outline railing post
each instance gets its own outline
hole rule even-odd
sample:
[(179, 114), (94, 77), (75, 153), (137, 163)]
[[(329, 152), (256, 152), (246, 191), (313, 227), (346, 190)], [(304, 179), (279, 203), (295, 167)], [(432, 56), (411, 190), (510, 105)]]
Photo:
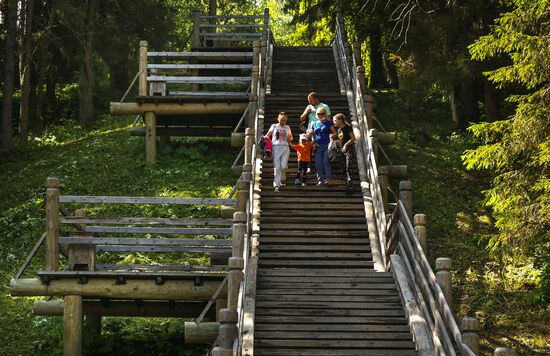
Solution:
[(346, 41), (344, 44), (344, 48), (347, 60), (347, 62), (346, 64), (348, 67), (349, 72), (352, 73), (355, 71), (355, 68), (353, 68), (353, 61), (351, 48), (348, 42)]
[(353, 54), (355, 61), (356, 66), (362, 66), (361, 49), (361, 42), (357, 41), (354, 41), (353, 44)]
[(426, 227), (427, 221), (427, 216), (424, 214), (415, 214), (414, 217), (414, 229), (417, 236), (422, 247), (424, 254), (428, 255), (427, 254), (427, 231)]
[(269, 24), (269, 9), (267, 8), (264, 9), (263, 24), (263, 39), (266, 40), (267, 40)]
[(49, 177), (47, 180), (46, 203), (46, 258), (45, 271), (57, 271), (59, 267), (59, 208), (60, 204), (59, 200), (60, 196), (60, 189), (59, 191), (60, 184), (59, 179), (54, 177)]
[[(362, 96), (365, 95), (367, 87), (365, 76), (365, 68), (362, 66), (357, 66), (356, 70), (356, 74), (359, 82), (360, 89), (360, 93)], [(374, 126), (369, 122), (367, 122), (369, 128), (371, 128)], [(366, 106), (365, 109), (365, 113), (367, 117), (368, 119), (368, 116), (366, 110)]]
[(370, 138), (372, 150), (374, 155), (375, 160), (378, 162), (379, 151), (378, 144), (378, 139), (377, 134), (378, 136), (378, 130), (373, 128), (371, 129), (370, 129), (368, 133)]
[[(96, 245), (82, 244), (73, 244), (68, 246), (69, 262), (69, 268), (72, 270), (80, 270), (95, 271), (95, 265)], [(70, 235), (75, 235), (76, 237), (83, 238), (90, 237), (94, 235), (93, 233), (87, 233), (83, 231), (79, 231), (74, 233), (70, 233)], [(74, 216), (80, 218), (85, 218), (86, 214), (85, 210), (81, 209), (76, 209)], [(82, 229), (84, 230), (85, 225), (81, 224)]]
[(147, 90), (148, 92), (147, 83), (147, 73), (148, 75), (147, 67), (148, 59), (147, 55), (148, 51), (148, 42), (144, 40), (140, 41), (139, 56), (139, 73), (138, 92), (139, 96), (147, 96)]
[(266, 72), (265, 72), (267, 65), (266, 67), (267, 51), (267, 40), (263, 39), (261, 42), (261, 55), (259, 63), (260, 64), (259, 73), (259, 77), (262, 84), (266, 83), (265, 82), (266, 76)]
[(255, 138), (255, 130), (251, 127), (247, 127), (245, 130), (245, 150), (244, 155), (245, 153), (244, 163), (247, 164), (251, 164), (252, 162), (252, 149), (254, 144)]
[(379, 186), (380, 184), (381, 193), (383, 201), (384, 209), (385, 212), (388, 212), (388, 195), (389, 175), (388, 168), (386, 167), (379, 167), (378, 172)]
[(441, 257), (436, 259), (436, 280), (440, 287), (444, 295), (448, 305), (451, 307), (452, 305), (452, 277), (451, 273), (452, 259), (445, 257)]
[(517, 352), (513, 349), (504, 347), (497, 347), (494, 352), (494, 356), (517, 356)]
[(232, 237), (232, 257), (243, 257), (244, 236), (246, 232), (246, 222), (247, 216), (246, 212), (238, 211), (233, 214)]
[(246, 206), (248, 201), (249, 189), (250, 182), (241, 179), (237, 183), (237, 202), (236, 211), (239, 212), (246, 212)]
[(197, 48), (201, 47), (200, 44), (200, 11), (198, 10), (193, 10), (193, 33), (192, 46), (193, 48)]
[(399, 199), (403, 204), (407, 213), (409, 220), (413, 220), (413, 213), (412, 215), (413, 207), (413, 199), (412, 182), (409, 180), (403, 180), (405, 181), (400, 181), (399, 186)]
[(478, 333), (480, 329), (480, 323), (478, 319), (470, 317), (465, 317), (461, 322), (462, 335), (462, 339), (464, 343), (470, 348), (475, 355), (480, 355), (479, 344), (479, 335)]
[(234, 257), (229, 257), (228, 269), (229, 267), (228, 278), (228, 291), (227, 308), (232, 312), (237, 312), (238, 299), (239, 293), (240, 284), (242, 280), (243, 276), (244, 261), (242, 257)]
[(220, 309), (219, 317), (220, 321), (219, 334), (219, 346), (215, 347), (212, 351), (212, 356), (233, 356), (233, 341), (238, 335), (238, 329), (236, 323), (238, 319), (237, 310), (233, 311), (228, 308)]

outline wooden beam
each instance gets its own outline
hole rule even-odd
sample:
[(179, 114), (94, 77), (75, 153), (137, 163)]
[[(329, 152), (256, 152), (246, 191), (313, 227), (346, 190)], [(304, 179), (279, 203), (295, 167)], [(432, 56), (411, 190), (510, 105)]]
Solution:
[(214, 58), (221, 57), (219, 58), (230, 57), (235, 57), (252, 58), (253, 55), (252, 52), (148, 52), (148, 56), (151, 57), (177, 58), (192, 58), (197, 57), (210, 58)]
[(150, 103), (128, 103), (110, 102), (110, 113), (116, 115), (132, 115), (143, 114), (147, 112), (153, 112), (158, 115), (197, 114), (195, 113), (212, 114), (242, 114), (249, 103), (180, 103), (164, 103), (160, 104)]
[(123, 284), (118, 284), (115, 278), (93, 278), (82, 284), (80, 278), (65, 278), (58, 280), (52, 280), (48, 286), (36, 277), (32, 279), (12, 279), (10, 283), (11, 296), (57, 296), (78, 295), (84, 297), (123, 299), (175, 300), (202, 301), (209, 300), (221, 282), (204, 280), (201, 285), (196, 285), (194, 280), (167, 280), (162, 284), (157, 284), (155, 280), (129, 279), (125, 280)]
[[(177, 302), (173, 301), (169, 302), (133, 301), (111, 301), (83, 300), (82, 312), (85, 314), (96, 314), (102, 316), (117, 316), (140, 317), (171, 317), (194, 318), (198, 316), (206, 305), (206, 302)], [(34, 302), (32, 310), (34, 315), (45, 316), (63, 316), (64, 301), (60, 300), (39, 300)]]
[(56, 271), (59, 267), (59, 245), (58, 241), (59, 237), (59, 222), (60, 190), (59, 191), (60, 184), (59, 179), (54, 177), (49, 177), (47, 180), (46, 203), (46, 264), (45, 269), (48, 271)]
[(125, 237), (121, 238), (111, 237), (60, 237), (60, 244), (79, 244), (102, 245), (113, 245), (120, 246), (129, 245), (134, 246), (138, 245), (147, 246), (206, 246), (229, 247), (232, 245), (232, 241), (228, 239), (194, 239), (172, 238), (139, 238)]
[(227, 219), (212, 219), (190, 218), (191, 219), (183, 218), (155, 218), (133, 217), (107, 218), (84, 217), (68, 216), (66, 217), (61, 217), (60, 220), (61, 224), (111, 224), (116, 225), (120, 224), (125, 225), (146, 225), (150, 226), (155, 225), (184, 226), (224, 226), (229, 227), (232, 225), (232, 221)]
[(150, 76), (146, 78), (149, 81), (161, 82), (165, 82), (169, 84), (248, 84), (251, 80), (250, 76), (227, 76), (229, 77), (213, 76), (204, 77), (198, 76)]
[(166, 197), (136, 197), (114, 196), (74, 196), (64, 195), (59, 198), (61, 202), (68, 203), (96, 203), (119, 204), (163, 204), (186, 205), (235, 205), (236, 203), (235, 199), (209, 198), (188, 198)]
[(206, 344), (213, 343), (216, 339), (218, 335), (219, 331), (219, 322), (203, 322), (199, 323), (191, 322), (184, 322), (184, 335), (186, 344)]
[[(213, 128), (207, 127), (196, 127), (191, 126), (187, 127), (157, 127), (157, 135), (168, 134), (171, 136), (179, 136), (183, 137), (187, 136), (200, 137), (226, 137), (230, 136), (231, 132), (233, 131), (233, 127), (221, 128), (217, 127)], [(135, 136), (144, 136), (144, 128), (134, 128), (130, 131), (130, 135)]]
[(153, 69), (241, 69), (252, 70), (252, 64), (148, 64), (146, 68)]

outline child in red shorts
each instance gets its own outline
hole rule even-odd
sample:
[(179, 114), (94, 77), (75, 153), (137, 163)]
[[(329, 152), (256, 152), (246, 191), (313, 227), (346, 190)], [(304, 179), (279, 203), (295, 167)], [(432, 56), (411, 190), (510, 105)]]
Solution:
[(306, 176), (309, 165), (311, 161), (311, 152), (314, 142), (308, 142), (308, 136), (305, 134), (300, 134), (300, 143), (296, 145), (290, 144), (291, 148), (297, 151), (298, 168), (297, 175), (295, 180), (295, 184), (298, 185), (306, 186)]

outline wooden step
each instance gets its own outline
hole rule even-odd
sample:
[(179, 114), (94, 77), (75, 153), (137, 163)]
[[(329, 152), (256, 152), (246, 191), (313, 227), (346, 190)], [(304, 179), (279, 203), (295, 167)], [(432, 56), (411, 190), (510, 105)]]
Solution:
[[(365, 215), (364, 210), (350, 211), (329, 211), (303, 210), (289, 209), (285, 211), (285, 216), (316, 217), (322, 217), (326, 216), (333, 217), (364, 217)], [(273, 210), (262, 210), (261, 217), (281, 217), (280, 212)]]
[(257, 323), (255, 326), (255, 331), (260, 331), (264, 332), (271, 331), (318, 331), (323, 332), (321, 331), (357, 332), (410, 332), (410, 327), (407, 325), (389, 325), (349, 324), (351, 325), (343, 324), (304, 324), (282, 323), (271, 324), (263, 323)]
[(260, 253), (269, 252), (301, 252), (305, 251), (310, 252), (319, 252), (323, 251), (338, 252), (371, 252), (370, 244), (364, 244), (363, 246), (353, 245), (320, 245), (316, 244), (292, 245), (282, 244), (278, 245), (264, 244), (263, 240), (259, 247)]
[(303, 260), (303, 262), (310, 262), (308, 260), (317, 260), (321, 259), (326, 260), (334, 259), (343, 260), (360, 260), (371, 259), (372, 257), (371, 253), (351, 252), (347, 251), (341, 252), (290, 252), (287, 251), (283, 252), (274, 252), (260, 251), (259, 255), (260, 259), (269, 259), (278, 260), (286, 262), (286, 260)]
[(307, 323), (314, 324), (344, 324), (351, 325), (355, 324), (364, 325), (408, 325), (408, 320), (404, 317), (360, 317), (348, 316), (344, 317), (334, 316), (326, 316), (328, 317), (320, 316), (297, 316), (293, 318), (289, 318), (286, 316), (258, 316), (254, 321), (258, 323), (290, 323), (303, 324)]
[(346, 302), (340, 301), (336, 302), (320, 301), (280, 301), (277, 300), (273, 301), (260, 301), (256, 303), (256, 309), (275, 309), (279, 308), (290, 309), (306, 309), (310, 308), (314, 309), (337, 310), (343, 309), (358, 310), (358, 309), (365, 310), (369, 309), (372, 310), (394, 310), (398, 309), (402, 310), (402, 304), (397, 302), (396, 303), (380, 302)]
[(319, 349), (311, 348), (303, 349), (305, 348), (294, 349), (280, 348), (276, 349), (272, 348), (263, 349), (259, 348), (255, 348), (254, 355), (261, 356), (339, 356), (356, 356), (360, 355), (379, 356), (407, 356), (418, 355), (418, 352), (414, 350), (387, 350), (367, 349), (363, 348), (357, 349)]
[(392, 278), (377, 278), (362, 276), (349, 276), (345, 277), (339, 276), (291, 276), (269, 276), (261, 275), (257, 277), (257, 283), (282, 283), (286, 282), (291, 283), (329, 283), (333, 282), (342, 283), (371, 283), (392, 284), (396, 286)]
[(283, 267), (289, 268), (294, 267), (309, 267), (332, 268), (348, 268), (352, 267), (361, 268), (366, 268), (368, 267), (373, 268), (374, 263), (370, 261), (358, 260), (357, 261), (351, 260), (336, 259), (330, 260), (315, 260), (311, 261), (307, 260), (284, 260), (268, 259), (264, 258), (259, 260), (259, 266), (264, 267), (270, 267), (274, 268)]
[(411, 341), (411, 335), (407, 332), (371, 332), (367, 333), (361, 332), (348, 332), (330, 331), (328, 329), (325, 331), (271, 331), (267, 332), (261, 331), (255, 332), (254, 337), (258, 339), (282, 339), (289, 340), (296, 339), (333, 340), (407, 340)]
[(294, 288), (307, 289), (336, 289), (343, 288), (351, 290), (351, 289), (374, 290), (395, 290), (397, 286), (393, 283), (376, 283), (354, 282), (339, 282), (335, 281), (329, 282), (330, 281), (318, 282), (292, 282), (279, 282), (259, 283), (259, 289), (290, 289)]
[(303, 248), (313, 248), (325, 246), (336, 248), (336, 245), (343, 245), (355, 247), (360, 247), (368, 245), (370, 242), (367, 236), (357, 236), (341, 238), (329, 238), (321, 236), (295, 237), (284, 237), (280, 236), (274, 237), (270, 235), (277, 235), (277, 232), (268, 232), (260, 236), (260, 248), (269, 246), (271, 244), (281, 244), (288, 245), (292, 247), (297, 245), (306, 246)]
[(346, 296), (340, 295), (332, 296), (334, 295), (280, 295), (276, 294), (272, 295), (267, 294), (265, 295), (258, 295), (256, 299), (258, 303), (263, 301), (300, 302), (347, 302), (352, 303), (356, 302), (361, 303), (370, 302), (387, 303), (392, 302), (400, 304), (401, 300), (399, 295), (389, 296), (388, 295), (374, 296), (370, 295), (366, 296), (360, 296), (350, 295)]

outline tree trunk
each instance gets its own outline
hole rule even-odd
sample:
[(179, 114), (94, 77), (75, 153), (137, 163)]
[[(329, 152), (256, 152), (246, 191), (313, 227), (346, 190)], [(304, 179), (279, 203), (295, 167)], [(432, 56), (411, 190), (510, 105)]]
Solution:
[(55, 18), (55, 13), (53, 10), (53, 3), (48, 7), (45, 8), (42, 16), (47, 16), (47, 21), (46, 26), (43, 30), (43, 35), (40, 39), (39, 43), (38, 66), (36, 92), (36, 118), (33, 129), (38, 131), (42, 131), (46, 127), (45, 110), (44, 111), (46, 94), (44, 89), (44, 87), (47, 80), (48, 70), (53, 70), (53, 66), (51, 63), (50, 44), (51, 30), (54, 24)]
[(374, 26), (369, 35), (370, 57), (370, 87), (374, 88), (378, 88), (382, 87), (386, 85), (385, 79), (383, 61), (383, 55), (382, 51), (381, 38), (380, 25)]
[(5, 150), (11, 149), (13, 144), (12, 138), (13, 106), (13, 97), (15, 74), (15, 51), (16, 37), (17, 15), (17, 0), (9, 0), (8, 5), (7, 28), (5, 44), (4, 65), (4, 83), (3, 90), (1, 126), (2, 132), (2, 139), (0, 143), (0, 149)]
[(495, 121), (499, 119), (499, 104), (498, 93), (496, 88), (493, 83), (488, 80), (484, 76), (483, 80), (484, 96), (484, 103), (485, 117), (487, 121), (491, 122)]
[(95, 120), (94, 106), (93, 102), (94, 82), (94, 78), (93, 67), (94, 63), (93, 56), (93, 34), (95, 27), (96, 5), (97, 4), (96, 0), (88, 0), (87, 3), (85, 32), (83, 38), (80, 63), (80, 74), (79, 97), (79, 119), (81, 124), (87, 125)]
[(392, 88), (397, 89), (399, 88), (399, 79), (397, 70), (396, 66), (394, 62), (388, 58), (386, 58), (385, 62), (387, 70), (389, 82), (389, 86)]
[(21, 69), (21, 86), (20, 115), (19, 122), (19, 140), (22, 144), (27, 141), (29, 126), (30, 98), (31, 94), (30, 86), (31, 82), (32, 62), (33, 17), (34, 7), (34, 0), (25, 0), (25, 14), (24, 31), (22, 61), (20, 71)]
[(477, 122), (479, 121), (479, 116), (480, 116), (478, 104), (477, 85), (475, 78), (466, 77), (461, 79), (460, 90), (460, 112), (462, 119), (463, 117), (462, 123)]
[(449, 102), (453, 127), (457, 129), (461, 127), (462, 123), (458, 110), (456, 96), (456, 87), (452, 85), (451, 84), (449, 91)]

